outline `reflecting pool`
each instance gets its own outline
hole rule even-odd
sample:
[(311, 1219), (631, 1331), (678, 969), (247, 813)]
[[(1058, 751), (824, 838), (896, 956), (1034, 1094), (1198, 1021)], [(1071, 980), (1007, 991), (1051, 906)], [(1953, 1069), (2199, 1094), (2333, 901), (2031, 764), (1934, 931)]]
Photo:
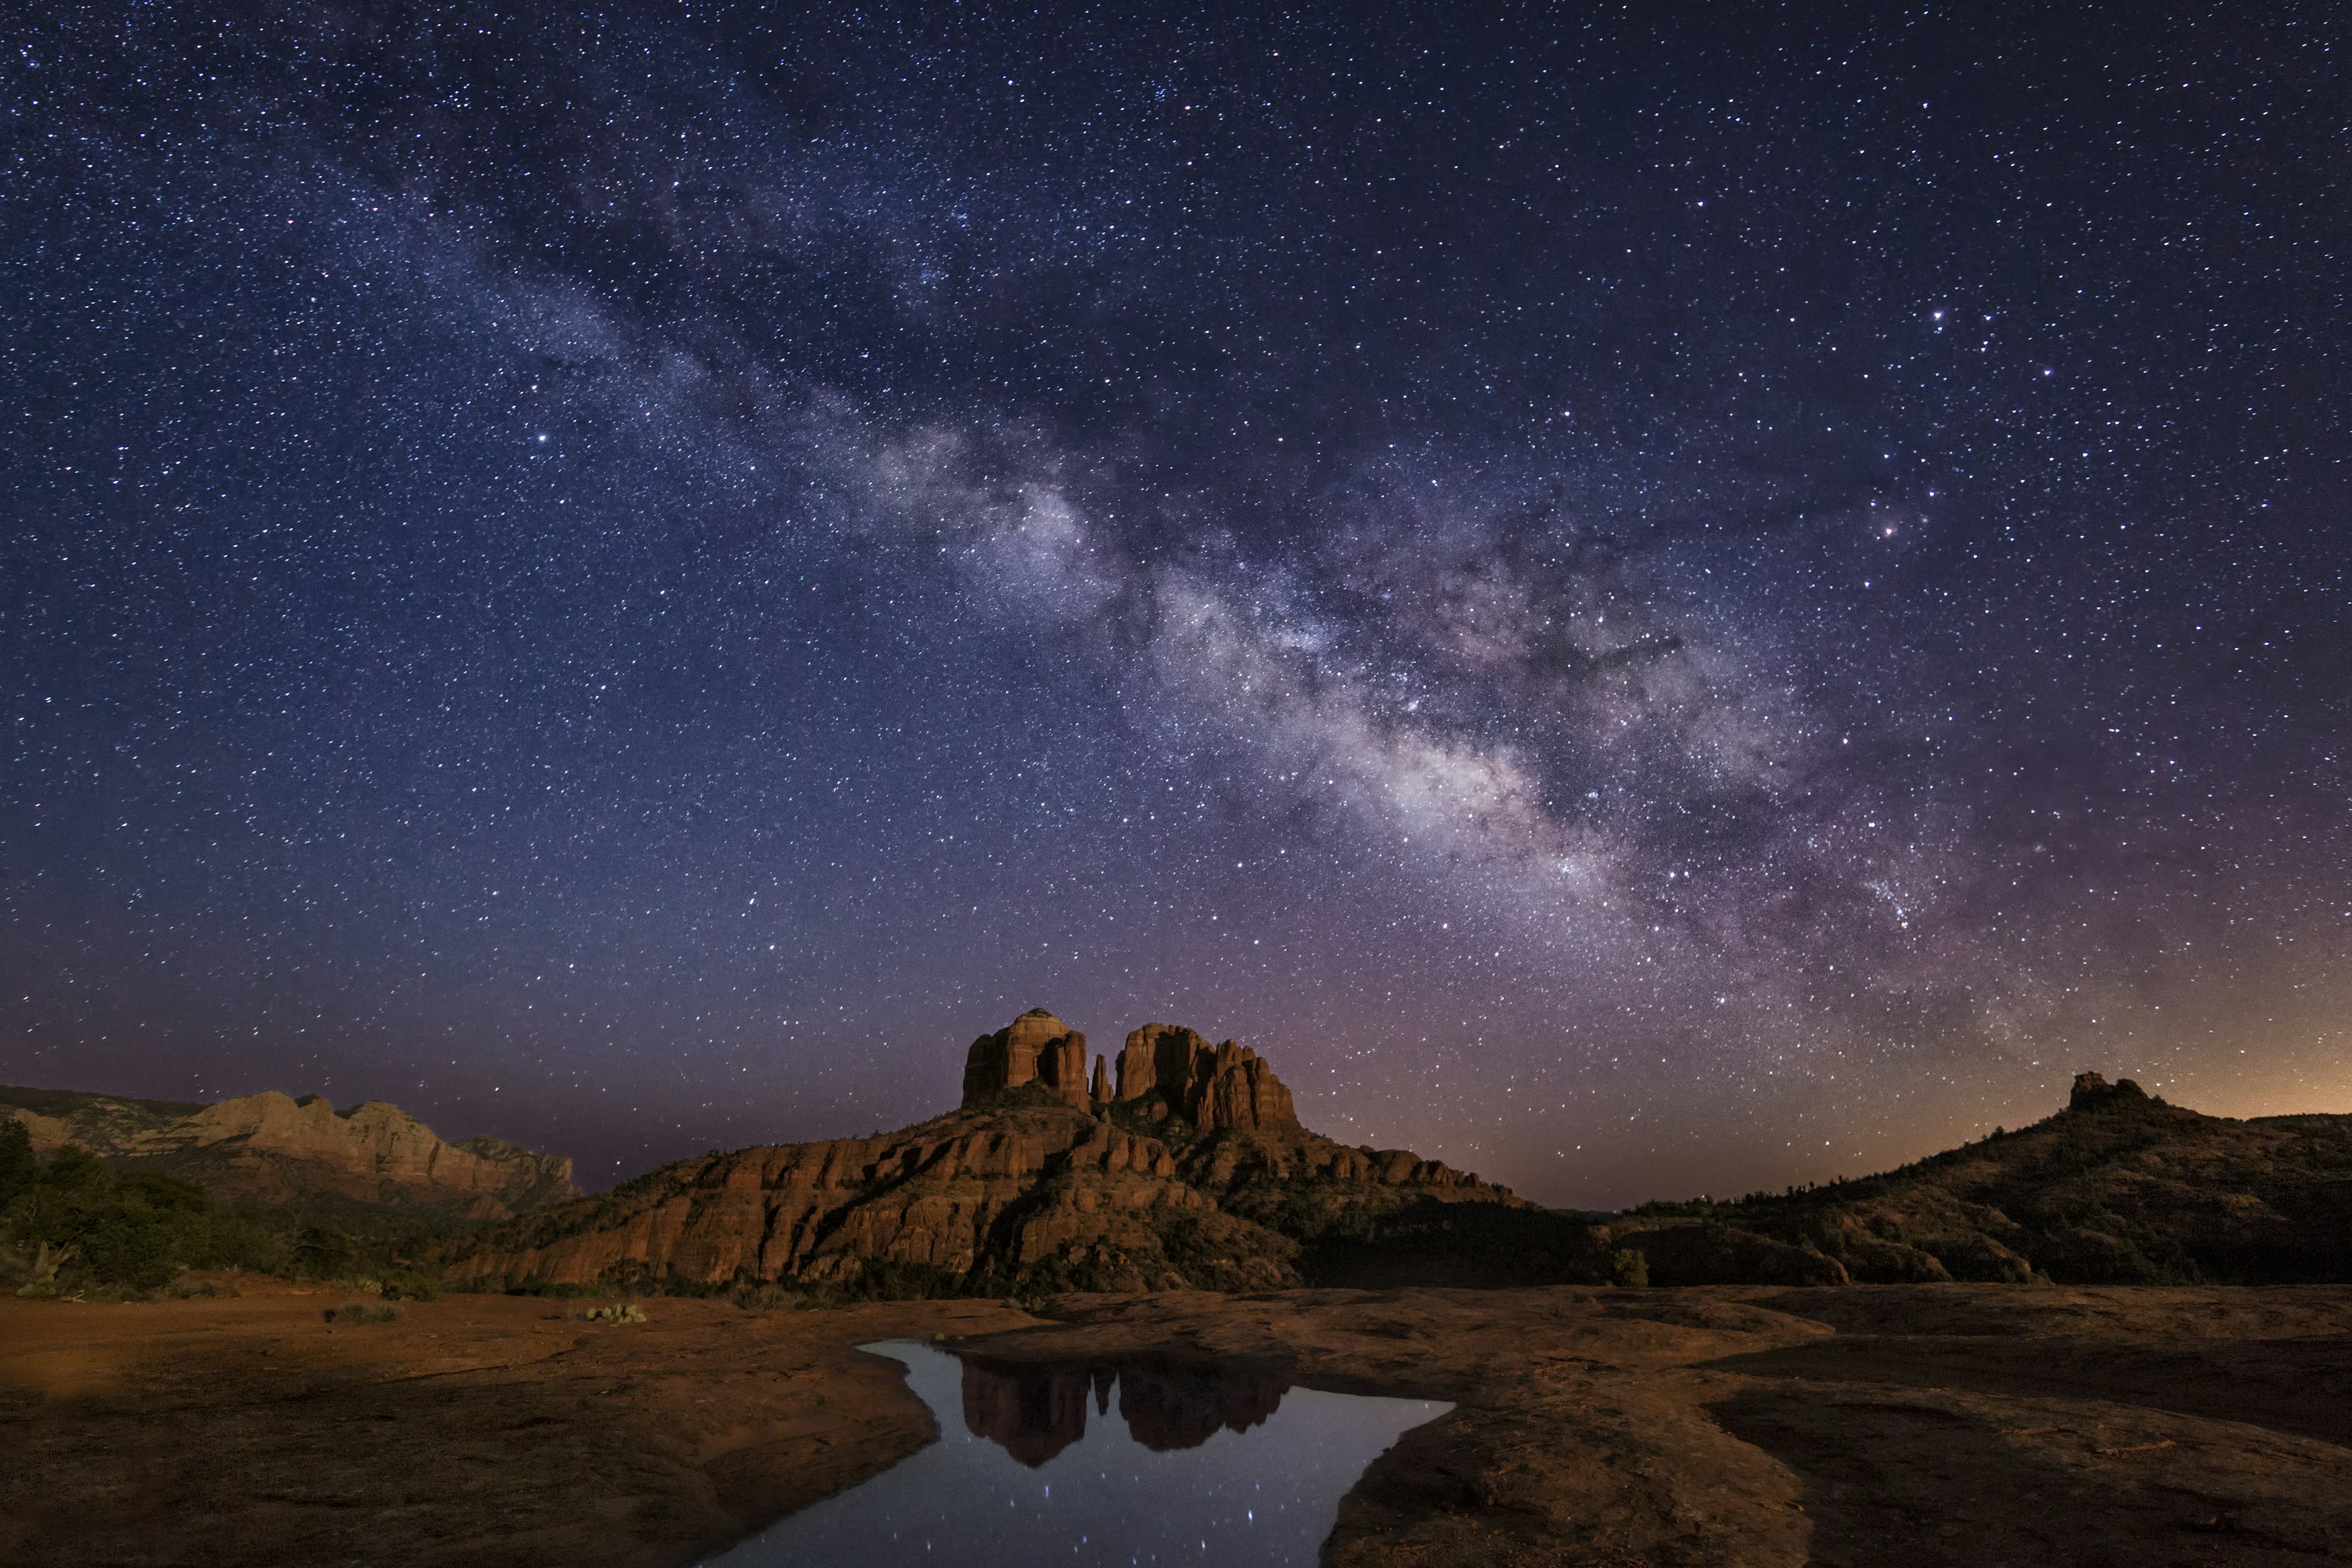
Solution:
[(935, 1413), (941, 1440), (862, 1484), (788, 1518), (715, 1560), (732, 1568), (885, 1568), (902, 1563), (1013, 1568), (1040, 1563), (1314, 1565), (1343, 1495), (1398, 1436), (1452, 1409), (1448, 1403), (1337, 1394), (1289, 1386), (1286, 1374), (1262, 1366), (1164, 1361), (1085, 1364), (1024, 1363), (952, 1355), (917, 1342), (886, 1342), (860, 1347), (906, 1364), (909, 1386)]

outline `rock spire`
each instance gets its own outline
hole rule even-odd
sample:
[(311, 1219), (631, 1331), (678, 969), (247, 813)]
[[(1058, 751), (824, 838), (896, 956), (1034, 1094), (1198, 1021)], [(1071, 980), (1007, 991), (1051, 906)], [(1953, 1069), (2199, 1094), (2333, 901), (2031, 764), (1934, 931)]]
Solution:
[(1086, 1037), (1044, 1008), (1033, 1008), (999, 1031), (975, 1039), (968, 1050), (961, 1105), (969, 1109), (1007, 1090), (1033, 1082), (1040, 1083), (1066, 1103), (1082, 1110), (1092, 1104), (1086, 1075)]
[(1118, 1058), (1117, 1100), (1129, 1102), (1157, 1092), (1173, 1112), (1192, 1121), (1203, 1133), (1230, 1127), (1296, 1130), (1299, 1125), (1290, 1093), (1256, 1052), (1230, 1039), (1213, 1047), (1194, 1029), (1149, 1022), (1128, 1036)]

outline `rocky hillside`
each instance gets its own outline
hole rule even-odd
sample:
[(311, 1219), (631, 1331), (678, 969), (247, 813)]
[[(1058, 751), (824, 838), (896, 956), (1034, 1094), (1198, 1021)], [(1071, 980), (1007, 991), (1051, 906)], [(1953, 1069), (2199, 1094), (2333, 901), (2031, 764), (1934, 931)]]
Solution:
[(451, 1144), (395, 1106), (371, 1100), (339, 1112), (317, 1095), (297, 1100), (273, 1090), (210, 1104), (135, 1100), (77, 1092), (0, 1087), (0, 1114), (26, 1126), (34, 1153), (45, 1156), (71, 1142), (121, 1169), (153, 1171), (191, 1180), (223, 1197), (251, 1197), (273, 1204), (324, 1194), (362, 1204), (429, 1209), (466, 1219), (501, 1219), (576, 1197), (570, 1161), (482, 1137)]
[(961, 1107), (918, 1126), (880, 1137), (760, 1147), (677, 1163), (614, 1190), (501, 1226), (446, 1258), (451, 1275), (483, 1282), (579, 1282), (695, 1288), (740, 1281), (800, 1281), (890, 1290), (1214, 1288), (1259, 1289), (1298, 1284), (1302, 1247), (1376, 1216), (1432, 1205), (1527, 1208), (1506, 1190), (1404, 1152), (1351, 1148), (1304, 1130), (1286, 1089), (1255, 1051), (1150, 1023), (1129, 1035), (1113, 1075), (1100, 1059), (1088, 1076), (1084, 1037), (1040, 1009), (969, 1047)]
[(1880, 1176), (1727, 1203), (1653, 1205), (1614, 1220), (1595, 1236), (1609, 1249), (1642, 1251), (1654, 1283), (2017, 1280), (2042, 1277), (2063, 1283), (2267, 1283), (2352, 1281), (2352, 1115), (2303, 1115), (2237, 1120), (2203, 1115), (2148, 1096), (2134, 1082), (2082, 1074), (2063, 1111), (2028, 1128), (1996, 1134)]

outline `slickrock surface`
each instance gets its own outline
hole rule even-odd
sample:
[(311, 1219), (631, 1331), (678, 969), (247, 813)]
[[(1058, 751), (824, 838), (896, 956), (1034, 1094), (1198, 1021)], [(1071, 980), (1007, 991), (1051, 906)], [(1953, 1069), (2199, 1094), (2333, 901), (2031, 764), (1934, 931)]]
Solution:
[(992, 1302), (876, 1307), (817, 1313), (748, 1313), (719, 1300), (651, 1300), (645, 1325), (587, 1323), (553, 1300), (446, 1296), (386, 1324), (329, 1325), (322, 1313), (346, 1298), (247, 1280), (245, 1297), (123, 1306), (0, 1300), (0, 1561), (12, 1564), (383, 1565), (539, 1568), (566, 1564), (653, 1568), (688, 1563), (782, 1515), (877, 1471), (932, 1440), (936, 1428), (893, 1364), (850, 1349), (859, 1341), (975, 1330), (1024, 1320)]
[(0, 1113), (25, 1123), (35, 1152), (46, 1156), (70, 1142), (115, 1163), (190, 1177), (219, 1194), (283, 1201), (306, 1194), (331, 1194), (367, 1203), (423, 1204), (471, 1218), (500, 1218), (577, 1196), (569, 1159), (540, 1154), (486, 1136), (451, 1144), (390, 1103), (369, 1100), (341, 1113), (316, 1095), (298, 1100), (272, 1090), (211, 1104), (178, 1104), (59, 1091), (0, 1089)]
[[(1487, 1568), (1533, 1564), (1828, 1565), (2277, 1565), (2341, 1561), (2352, 1552), (2352, 1287), (2107, 1289), (1936, 1285), (1799, 1289), (1313, 1291), (1058, 1297), (1032, 1317), (992, 1302), (903, 1303), (831, 1311), (748, 1313), (717, 1300), (649, 1300), (646, 1326), (585, 1324), (541, 1300), (444, 1298), (390, 1325), (328, 1326), (329, 1295), (106, 1307), (0, 1299), (0, 1560), (42, 1564), (687, 1564), (731, 1536), (880, 1469), (929, 1439), (929, 1419), (888, 1365), (848, 1349), (876, 1337), (944, 1337), (989, 1359), (973, 1415), (1041, 1454), (1055, 1441), (1005, 1414), (1024, 1363), (1239, 1356), (1314, 1387), (1454, 1400), (1454, 1412), (1402, 1437), (1347, 1498), (1324, 1560), (1337, 1568)], [(1171, 1380), (1171, 1444), (1259, 1410), (1193, 1410)], [(1067, 1401), (1086, 1399), (1091, 1380), (1068, 1376)]]
[(1180, 1345), (1211, 1355), (1290, 1358), (1297, 1382), (1334, 1390), (1453, 1399), (1454, 1413), (1403, 1436), (1349, 1496), (1323, 1560), (1335, 1568), (1503, 1568), (1537, 1564), (1838, 1565), (2279, 1564), (2352, 1559), (2352, 1287), (2076, 1289), (1950, 1285), (1809, 1289), (1302, 1291), (1252, 1297), (1065, 1298), (1044, 1307), (1057, 1325), (991, 1336), (991, 1357), (1104, 1358)]

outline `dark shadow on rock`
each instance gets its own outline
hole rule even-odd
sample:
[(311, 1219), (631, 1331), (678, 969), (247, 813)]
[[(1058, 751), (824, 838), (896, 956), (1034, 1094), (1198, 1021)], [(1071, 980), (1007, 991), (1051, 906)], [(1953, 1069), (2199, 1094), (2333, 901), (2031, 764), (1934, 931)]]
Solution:
[(2190, 1564), (2269, 1563), (2332, 1559), (2341, 1546), (2329, 1521), (2307, 1510), (2277, 1516), (2243, 1505), (2260, 1485), (2184, 1485), (2158, 1467), (2174, 1443), (2124, 1427), (2104, 1447), (2095, 1411), (2016, 1410), (2020, 1426), (1938, 1392), (1796, 1384), (1748, 1389), (1710, 1407), (1726, 1430), (1771, 1455), (1800, 1476), (1812, 1528), (1809, 1562), (1815, 1568), (2188, 1568)]
[(2336, 1337), (2126, 1344), (2048, 1337), (1849, 1336), (1729, 1357), (1706, 1363), (1712, 1369), (1766, 1378), (1920, 1389), (1960, 1389), (1997, 1396), (2095, 1399), (2211, 1419), (2242, 1422), (2352, 1447), (2352, 1342)]

